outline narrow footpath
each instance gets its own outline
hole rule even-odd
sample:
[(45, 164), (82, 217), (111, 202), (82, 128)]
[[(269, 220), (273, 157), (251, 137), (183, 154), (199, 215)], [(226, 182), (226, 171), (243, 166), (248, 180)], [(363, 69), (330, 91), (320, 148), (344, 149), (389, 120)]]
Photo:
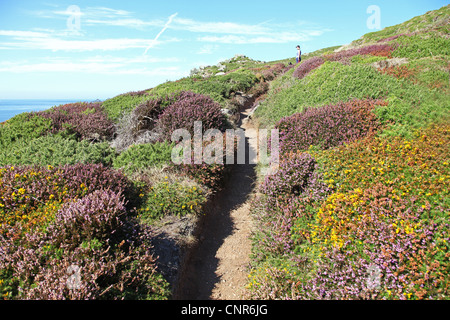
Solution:
[[(174, 298), (180, 300), (238, 300), (245, 299), (248, 269), (247, 268), (250, 262), (252, 221), (250, 214), (249, 197), (252, 193), (256, 176), (255, 166), (248, 161), (249, 148), (256, 150), (256, 146), (252, 145), (256, 140), (248, 134), (256, 134), (255, 130), (248, 130), (246, 134), (246, 143), (247, 157), (245, 165), (235, 165), (226, 183), (223, 194), (217, 199), (212, 210), (205, 219), (202, 229), (202, 234), (197, 245), (186, 264), (186, 268), (182, 277), (182, 281)], [(241, 113), (240, 128), (245, 130), (252, 129), (250, 121), (246, 121), (251, 108)]]

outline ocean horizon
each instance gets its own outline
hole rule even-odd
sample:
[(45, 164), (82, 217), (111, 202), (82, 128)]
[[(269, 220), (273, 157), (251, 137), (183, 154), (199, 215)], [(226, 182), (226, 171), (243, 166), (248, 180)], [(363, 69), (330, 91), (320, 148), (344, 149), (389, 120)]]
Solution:
[(63, 99), (0, 99), (0, 123), (10, 119), (15, 116), (21, 113), (28, 112), (41, 111), (49, 109), (53, 107), (70, 103), (83, 102), (90, 102), (94, 100), (90, 99), (67, 100)]

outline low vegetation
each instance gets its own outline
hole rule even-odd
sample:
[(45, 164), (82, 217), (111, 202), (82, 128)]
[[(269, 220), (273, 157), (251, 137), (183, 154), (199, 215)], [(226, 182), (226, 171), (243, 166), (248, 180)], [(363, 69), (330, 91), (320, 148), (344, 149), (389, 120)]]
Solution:
[(382, 299), (408, 300), (449, 298), (448, 274), (450, 270), (449, 235), (449, 134), (448, 101), (449, 65), (448, 38), (443, 32), (448, 29), (448, 5), (440, 10), (413, 19), (403, 24), (367, 35), (338, 52), (317, 54), (303, 62), (292, 72), (273, 82), (267, 99), (256, 112), (260, 125), (278, 128), (280, 132), (281, 162), (278, 173), (264, 178), (251, 208), (259, 226), (254, 236), (253, 259), (248, 286), (254, 299)]
[(181, 218), (200, 215), (212, 194), (221, 191), (230, 165), (191, 161), (178, 166), (172, 163), (173, 131), (184, 127), (193, 135), (194, 121), (202, 121), (202, 130), (219, 129), (218, 137), (225, 139), (224, 131), (231, 126), (226, 112), (240, 107), (236, 96), (264, 97), (251, 119), (262, 128), (277, 128), (280, 133), (281, 162), (278, 171), (268, 176), (259, 175), (257, 191), (250, 201), (255, 224), (252, 254), (247, 287), (252, 299), (449, 299), (450, 261), (449, 188), (450, 130), (448, 112), (450, 45), (448, 35), (449, 5), (399, 25), (366, 35), (348, 46), (328, 48), (305, 55), (302, 63), (293, 66), (292, 59), (263, 63), (240, 55), (216, 65), (193, 70), (191, 76), (146, 90), (126, 93), (99, 103), (78, 103), (58, 106), (46, 111), (20, 114), (0, 125), (0, 294), (2, 299), (170, 299), (172, 287), (157, 268), (158, 258), (152, 245), (155, 229), (166, 217)]

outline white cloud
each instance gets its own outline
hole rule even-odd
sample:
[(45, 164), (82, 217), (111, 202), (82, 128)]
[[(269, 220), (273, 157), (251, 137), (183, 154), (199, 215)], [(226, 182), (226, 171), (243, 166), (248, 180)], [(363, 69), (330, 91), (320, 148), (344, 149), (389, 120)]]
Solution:
[(144, 58), (140, 57), (133, 59), (119, 58), (98, 56), (75, 61), (62, 58), (49, 58), (44, 62), (18, 61), (20, 62), (2, 61), (0, 64), (0, 72), (17, 73), (80, 73), (84, 74), (129, 75), (164, 76), (178, 76), (183, 72), (176, 66), (162, 66), (154, 67), (146, 66), (145, 63), (176, 62), (177, 58), (164, 58), (164, 59), (148, 57)]
[[(0, 46), (4, 48), (17, 49), (51, 50), (54, 51), (75, 51), (75, 52), (100, 50), (105, 51), (109, 51), (141, 48), (139, 49), (146, 49), (163, 43), (157, 38), (153, 39), (133, 38), (96, 39), (88, 40), (72, 40), (68, 39), (68, 34), (64, 31), (60, 33), (52, 32), (45, 33), (43, 32), (25, 31), (4, 30), (0, 30), (0, 36), (10, 37), (10, 41), (4, 42), (0, 41)], [(164, 41), (169, 42), (178, 41), (178, 39), (171, 38)]]
[(201, 42), (223, 43), (226, 44), (269, 44), (273, 43), (276, 44), (294, 42), (300, 41), (304, 42), (310, 40), (314, 37), (322, 35), (324, 31), (315, 30), (313, 31), (307, 31), (298, 33), (292, 32), (268, 32), (257, 36), (249, 35), (215, 35), (198, 37), (197, 40)]
[(83, 20), (83, 24), (90, 25), (98, 25), (115, 26), (122, 27), (137, 28), (141, 28), (151, 26), (158, 26), (160, 25), (160, 21), (144, 21), (140, 19), (132, 18), (116, 19), (112, 20), (110, 19), (106, 20), (102, 20), (98, 18), (94, 19), (89, 19)]
[[(301, 21), (294, 23), (288, 23), (276, 24), (269, 21), (257, 24), (244, 24), (228, 22), (205, 22), (195, 21), (190, 19), (176, 18), (171, 28), (183, 30), (195, 33), (210, 34), (208, 35), (200, 36), (196, 39), (201, 42), (207, 42), (227, 44), (246, 44), (277, 43), (285, 43), (301, 41), (308, 41), (315, 37), (317, 37), (330, 30), (311, 25), (309, 26), (307, 22)], [(289, 30), (299, 30), (301, 26), (303, 31), (295, 32)]]
[(211, 54), (215, 52), (219, 49), (219, 45), (214, 45), (208, 44), (208, 45), (201, 46), (197, 52), (197, 54), (203, 55), (204, 54)]
[[(90, 32), (88, 33), (82, 28), (56, 30), (41, 29), (37, 31), (0, 30), (0, 36), (8, 37), (9, 41), (3, 41), (0, 37), (0, 49), (31, 49), (61, 51), (92, 51), (99, 50), (108, 51), (130, 49), (145, 49), (145, 55), (151, 47), (152, 48), (162, 43), (159, 39), (165, 31), (169, 28), (177, 13), (169, 17), (168, 21), (162, 24), (162, 29), (153, 39), (133, 38), (118, 38), (94, 39), (92, 35), (96, 33)], [(113, 26), (132, 27), (137, 28), (145, 26), (155, 26), (160, 24), (160, 21), (153, 21), (147, 22), (134, 18), (131, 12), (103, 7), (89, 7), (78, 12), (83, 18), (81, 26), (99, 24), (104, 24), (107, 26)], [(51, 11), (53, 17), (64, 16), (70, 17), (73, 13), (69, 6), (65, 11), (61, 10)], [(165, 39), (165, 42), (179, 41), (177, 38)], [(86, 35), (90, 35), (90, 39), (86, 39)], [(42, 11), (37, 14), (42, 17)]]
[[(94, 40), (92, 44), (88, 42), (68, 43), (55, 41), (43, 43), (43, 48), (53, 48), (50, 50), (65, 50), (64, 47), (76, 50), (75, 46), (80, 50), (102, 50), (101, 46), (106, 50), (119, 50), (125, 48), (145, 48), (145, 53), (159, 43), (160, 36), (168, 29), (186, 33), (204, 34), (197, 37), (197, 41), (227, 44), (238, 44), (287, 43), (300, 41), (304, 42), (320, 36), (324, 33), (330, 31), (312, 23), (301, 21), (290, 22), (288, 21), (278, 22), (271, 20), (255, 24), (240, 23), (225, 21), (200, 21), (181, 17), (175, 14), (166, 19), (145, 20), (138, 18), (136, 13), (124, 10), (102, 7), (80, 8), (81, 19), (81, 26), (110, 26), (140, 29), (151, 28), (162, 28), (153, 40), (148, 40), (146, 47), (141, 39), (114, 39)], [(69, 16), (74, 13), (68, 9), (49, 11), (56, 17), (62, 17)], [(203, 47), (197, 53), (206, 55), (214, 50), (210, 47)]]
[(207, 33), (230, 34), (239, 34), (254, 35), (263, 34), (269, 31), (269, 29), (259, 24), (256, 25), (242, 24), (230, 22), (203, 22), (192, 20), (193, 19), (175, 18), (172, 28), (179, 29), (196, 33)]
[[(132, 13), (128, 11), (124, 10), (119, 10), (106, 7), (89, 7), (85, 8), (80, 8), (80, 11), (79, 15), (88, 18), (107, 18), (109, 19), (125, 17), (132, 15)], [(57, 10), (51, 11), (52, 14), (57, 15), (67, 16), (71, 16), (75, 13), (70, 9), (74, 7), (69, 5), (65, 10)], [(47, 17), (51, 17), (51, 15), (47, 15)]]
[(49, 34), (48, 33), (40, 32), (28, 31), (8, 30), (0, 30), (0, 36), (5, 36), (14, 37), (19, 39), (34, 38), (48, 38)]

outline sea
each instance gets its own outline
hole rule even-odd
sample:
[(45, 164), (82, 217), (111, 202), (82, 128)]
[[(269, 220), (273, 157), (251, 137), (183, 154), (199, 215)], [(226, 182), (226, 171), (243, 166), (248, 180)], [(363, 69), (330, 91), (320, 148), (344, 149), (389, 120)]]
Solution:
[(41, 111), (48, 109), (52, 107), (70, 103), (81, 102), (88, 102), (91, 100), (55, 100), (33, 99), (0, 99), (0, 123), (10, 119), (16, 115), (22, 113), (26, 112)]

